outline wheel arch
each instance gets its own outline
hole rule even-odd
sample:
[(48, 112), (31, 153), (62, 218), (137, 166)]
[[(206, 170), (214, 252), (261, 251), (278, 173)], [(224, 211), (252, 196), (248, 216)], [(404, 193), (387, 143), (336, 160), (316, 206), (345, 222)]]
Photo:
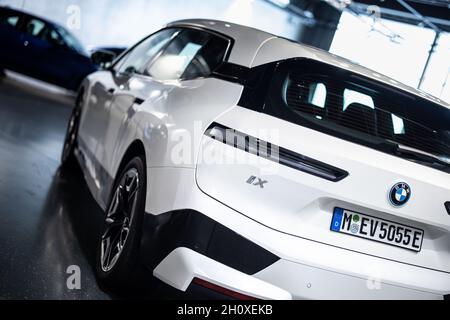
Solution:
[(127, 163), (137, 156), (142, 156), (144, 161), (144, 169), (146, 169), (146, 154), (145, 147), (143, 143), (140, 139), (134, 139), (136, 140), (132, 141), (124, 153), (121, 159), (119, 166), (118, 166), (114, 176), (117, 177), (117, 176), (126, 165)]

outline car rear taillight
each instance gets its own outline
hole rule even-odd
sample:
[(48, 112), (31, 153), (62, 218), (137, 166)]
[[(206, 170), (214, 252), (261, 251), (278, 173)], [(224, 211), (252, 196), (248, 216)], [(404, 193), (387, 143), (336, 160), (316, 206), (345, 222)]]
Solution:
[(205, 134), (211, 138), (241, 150), (280, 164), (330, 181), (337, 182), (345, 178), (350, 174), (346, 171), (341, 169), (284, 148), (258, 138), (214, 122), (210, 125)]
[(258, 300), (257, 298), (246, 295), (226, 288), (220, 286), (199, 278), (194, 278), (192, 282), (195, 284), (210, 290), (217, 292), (233, 299), (240, 300)]

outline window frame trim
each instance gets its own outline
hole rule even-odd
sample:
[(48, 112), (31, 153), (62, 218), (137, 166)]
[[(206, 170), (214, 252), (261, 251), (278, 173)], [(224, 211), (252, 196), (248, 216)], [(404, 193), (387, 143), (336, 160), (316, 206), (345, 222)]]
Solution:
[(164, 31), (170, 29), (179, 29), (179, 31), (174, 33), (171, 38), (158, 52), (155, 57), (146, 63), (145, 66), (146, 67), (158, 59), (164, 51), (174, 40), (179, 34), (186, 30), (195, 30), (207, 33), (213, 36), (219, 37), (227, 41), (227, 46), (223, 60), (221, 61), (216, 69), (222, 64), (227, 62), (231, 53), (232, 49), (234, 45), (234, 39), (224, 34), (206, 28), (184, 24), (178, 25), (173, 25), (165, 27), (149, 35), (121, 54), (112, 64), (108, 69), (114, 73), (121, 75), (145, 77), (145, 78), (150, 79), (157, 82), (178, 81), (186, 81), (202, 79), (209, 78), (213, 77), (215, 70), (211, 70), (211, 74), (207, 76), (201, 76), (193, 78), (185, 79), (182, 78), (169, 80), (162, 80), (154, 78), (149, 75), (144, 74), (140, 73), (132, 73), (120, 72), (115, 69), (117, 65), (121, 63), (125, 57), (137, 47), (145, 41), (156, 34)]
[[(150, 38), (159, 33), (169, 29), (179, 29), (179, 28), (173, 27), (161, 29), (157, 31), (146, 37), (134, 45), (134, 46), (127, 50), (118, 57), (110, 67), (111, 71), (119, 75), (130, 76), (136, 76), (149, 77), (139, 72), (135, 72), (133, 73), (122, 71), (115, 69), (116, 65), (123, 63), (127, 56), (135, 49)], [(166, 44), (157, 52), (155, 56), (151, 61), (155, 60), (160, 54), (173, 40), (180, 32), (179, 30), (174, 33)], [(143, 65), (146, 66), (150, 63), (150, 61)]]

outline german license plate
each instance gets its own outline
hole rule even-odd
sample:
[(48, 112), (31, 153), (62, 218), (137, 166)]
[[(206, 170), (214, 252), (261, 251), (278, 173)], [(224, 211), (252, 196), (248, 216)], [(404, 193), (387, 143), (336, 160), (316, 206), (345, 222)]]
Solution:
[(334, 211), (330, 229), (335, 232), (342, 233), (358, 237), (383, 243), (418, 252), (421, 250), (424, 235), (424, 231), (420, 229), (412, 227), (367, 215), (340, 208), (335, 208)]

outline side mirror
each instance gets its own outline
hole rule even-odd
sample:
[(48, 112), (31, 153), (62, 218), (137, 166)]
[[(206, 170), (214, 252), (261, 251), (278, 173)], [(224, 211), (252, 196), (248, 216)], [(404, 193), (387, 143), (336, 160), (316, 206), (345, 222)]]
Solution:
[(92, 60), (94, 64), (98, 65), (102, 68), (104, 69), (108, 69), (111, 65), (117, 55), (113, 52), (108, 50), (104, 50), (100, 49), (95, 51), (91, 54), (91, 60)]

